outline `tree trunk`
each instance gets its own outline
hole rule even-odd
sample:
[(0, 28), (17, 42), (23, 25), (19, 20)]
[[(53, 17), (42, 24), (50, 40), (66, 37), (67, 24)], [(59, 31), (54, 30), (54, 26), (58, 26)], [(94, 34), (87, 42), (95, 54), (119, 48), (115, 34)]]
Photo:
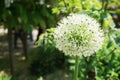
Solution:
[(26, 61), (28, 59), (27, 52), (28, 54), (28, 50), (27, 37), (27, 33), (25, 32), (23, 32), (22, 37), (23, 48), (25, 59), (26, 57)]
[(12, 32), (12, 28), (8, 28), (8, 41), (9, 53), (10, 66), (10, 71), (12, 76), (14, 74), (14, 70), (13, 57), (13, 43)]

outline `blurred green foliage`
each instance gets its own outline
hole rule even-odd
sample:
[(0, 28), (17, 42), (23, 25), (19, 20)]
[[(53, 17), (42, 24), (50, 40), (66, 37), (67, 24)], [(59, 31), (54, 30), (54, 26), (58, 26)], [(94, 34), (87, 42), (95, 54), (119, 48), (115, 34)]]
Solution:
[(9, 77), (0, 77), (0, 80), (11, 80), (11, 78)]
[(63, 69), (67, 69), (68, 66), (67, 57), (64, 56), (63, 53), (58, 50), (54, 47), (50, 46), (47, 46), (50, 44), (45, 44), (44, 47), (38, 47), (35, 49), (31, 51), (30, 50), (29, 56), (30, 54), (28, 62), (30, 64), (29, 69), (30, 73), (35, 76), (44, 76), (51, 73), (55, 72), (56, 70)]
[[(39, 3), (41, 2), (37, 0), (29, 0), (31, 1), (25, 0), (13, 0), (13, 2), (9, 2), (9, 0), (1, 0), (0, 3), (0, 11), (1, 9), (0, 16), (0, 23), (4, 24), (5, 26), (3, 27), (7, 28), (11, 27), (17, 29), (19, 29), (19, 25), (22, 24), (22, 26), (23, 30), (27, 32), (31, 31), (31, 27), (35, 27), (39, 24), (42, 29), (45, 30), (46, 28), (55, 27), (55, 23), (56, 23), (55, 17), (52, 13), (51, 10), (52, 6), (52, 2), (51, 4), (50, 0), (48, 0), (44, 2), (42, 3), (44, 4)], [(6, 2), (8, 3), (5, 3)]]

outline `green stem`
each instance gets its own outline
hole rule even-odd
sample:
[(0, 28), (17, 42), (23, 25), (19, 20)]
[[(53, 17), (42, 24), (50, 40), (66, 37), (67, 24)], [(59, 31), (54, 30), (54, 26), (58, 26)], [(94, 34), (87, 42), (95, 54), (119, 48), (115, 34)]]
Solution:
[(74, 76), (75, 80), (78, 80), (78, 69), (79, 61), (79, 57), (77, 55), (75, 58), (75, 75)]

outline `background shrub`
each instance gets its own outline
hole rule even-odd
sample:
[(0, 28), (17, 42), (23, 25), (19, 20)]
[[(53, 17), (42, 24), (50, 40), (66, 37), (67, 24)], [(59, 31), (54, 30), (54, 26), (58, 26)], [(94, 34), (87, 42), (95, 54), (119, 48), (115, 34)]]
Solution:
[(67, 69), (68, 65), (67, 59), (63, 54), (62, 52), (58, 51), (55, 47), (51, 47), (50, 44), (48, 47), (48, 44), (45, 44), (44, 47), (38, 47), (32, 50), (29, 55), (30, 57), (28, 61), (29, 61), (30, 67), (29, 65), (29, 70), (32, 75), (34, 75), (41, 76), (39, 75), (44, 76), (59, 69)]

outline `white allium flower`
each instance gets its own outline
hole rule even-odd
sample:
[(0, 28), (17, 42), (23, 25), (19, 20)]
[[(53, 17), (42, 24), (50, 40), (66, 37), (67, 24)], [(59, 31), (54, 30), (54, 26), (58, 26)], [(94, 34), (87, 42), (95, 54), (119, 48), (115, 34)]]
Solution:
[(74, 56), (82, 56), (82, 55), (86, 57), (86, 56), (90, 56), (99, 50), (102, 46), (102, 44), (104, 40), (104, 33), (101, 29), (99, 24), (96, 20), (92, 18), (87, 15), (83, 14), (73, 14), (67, 17), (68, 18), (63, 18), (59, 23), (57, 28), (55, 29), (54, 34), (54, 40), (56, 45), (56, 49), (57, 48), (65, 53), (65, 55)]

